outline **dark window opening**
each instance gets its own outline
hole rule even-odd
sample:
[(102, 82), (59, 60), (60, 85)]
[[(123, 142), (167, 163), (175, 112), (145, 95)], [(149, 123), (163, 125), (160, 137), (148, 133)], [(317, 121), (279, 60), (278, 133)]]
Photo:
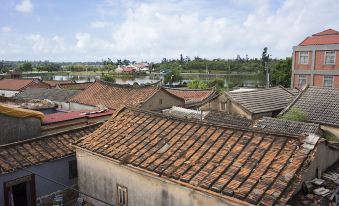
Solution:
[(72, 160), (70, 161), (69, 162), (69, 179), (72, 179), (77, 177), (78, 175), (77, 168), (77, 164), (76, 160)]

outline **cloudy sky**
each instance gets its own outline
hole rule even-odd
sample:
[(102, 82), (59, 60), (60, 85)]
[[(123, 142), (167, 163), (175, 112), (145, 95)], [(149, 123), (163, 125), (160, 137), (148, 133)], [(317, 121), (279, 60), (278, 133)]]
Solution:
[(145, 60), (152, 61), (160, 61), (163, 57), (172, 58), (178, 58), (180, 54), (192, 57), (196, 56), (210, 58), (235, 58), (237, 54), (252, 57), (260, 57), (263, 47), (267, 46), (271, 55), (278, 58), (283, 58), (291, 55), (293, 45), (296, 45), (309, 35), (330, 28), (339, 30), (339, 0), (333, 0), (167, 0), (43, 0), (0, 0), (0, 59), (9, 60), (40, 60), (63, 61), (100, 61), (108, 57), (113, 59), (124, 58), (139, 61)]

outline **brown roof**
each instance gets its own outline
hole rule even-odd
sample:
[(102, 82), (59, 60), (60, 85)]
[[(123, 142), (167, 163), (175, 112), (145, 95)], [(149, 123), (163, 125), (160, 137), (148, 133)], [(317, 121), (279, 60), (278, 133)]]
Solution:
[(124, 108), (115, 113), (110, 120), (93, 133), (78, 141), (75, 146), (98, 154), (149, 173), (198, 190), (227, 199), (239, 199), (251, 204), (274, 205), (283, 205), (294, 191), (295, 184), (299, 183), (299, 179), (302, 166), (308, 162), (310, 154), (318, 140), (318, 136), (291, 137), (270, 133), (264, 133), (257, 130), (245, 129), (187, 119), (177, 118), (133, 108)]
[(33, 79), (1, 79), (0, 82), (0, 90), (8, 90), (17, 91), (22, 90), (35, 83), (35, 82), (39, 82), (41, 80)]
[(204, 102), (206, 100), (216, 97), (217, 95), (216, 91), (212, 88), (212, 89), (203, 90), (197, 89), (177, 88), (165, 88), (167, 91), (176, 96), (185, 100), (186, 107), (187, 106), (194, 105), (200, 102)]
[(68, 80), (63, 81), (65, 80), (44, 80), (42, 81), (48, 84), (52, 87), (54, 87), (61, 84), (65, 84), (74, 83), (74, 81)]
[(57, 88), (71, 90), (84, 90), (89, 86), (94, 83), (92, 82), (86, 82), (84, 83), (67, 83), (59, 84), (58, 83)]
[(19, 169), (23, 167), (28, 167), (33, 165), (37, 165), (53, 160), (58, 159), (69, 156), (74, 154), (74, 148), (70, 144), (75, 142), (80, 138), (91, 133), (97, 129), (102, 123), (97, 123), (92, 125), (91, 125), (70, 130), (27, 140), (0, 146), (0, 174), (8, 173)]
[(327, 29), (327, 30), (311, 35), (313, 36), (308, 37), (302, 42), (298, 45), (300, 46), (315, 45), (336, 44), (339, 44), (339, 32), (335, 30), (331, 29)]
[(156, 86), (152, 85), (142, 86), (120, 85), (97, 80), (97, 81), (89, 86), (86, 90), (82, 91), (77, 95), (71, 98), (69, 102), (73, 102), (83, 104), (96, 106), (98, 105), (102, 105), (108, 108), (112, 109), (116, 109), (126, 105), (138, 107), (147, 100), (160, 90), (160, 88)]

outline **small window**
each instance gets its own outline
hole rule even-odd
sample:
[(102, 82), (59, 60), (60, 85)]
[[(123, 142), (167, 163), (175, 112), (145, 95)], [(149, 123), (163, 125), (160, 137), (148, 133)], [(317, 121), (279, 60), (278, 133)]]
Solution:
[(72, 179), (77, 177), (78, 176), (77, 171), (77, 164), (76, 160), (72, 160), (70, 161), (69, 162), (69, 179)]
[(299, 52), (299, 64), (308, 64), (309, 54), (307, 51), (302, 51), (304, 52)]
[(226, 109), (226, 103), (225, 102), (221, 102), (220, 105), (220, 109), (221, 111), (225, 111)]
[(307, 84), (307, 79), (306, 75), (299, 75), (299, 87), (301, 87)]
[(118, 190), (118, 206), (125, 206), (129, 205), (126, 203), (128, 203), (127, 199), (128, 197), (127, 192), (127, 188), (120, 185), (117, 186)]
[(161, 98), (159, 99), (159, 103), (161, 106), (163, 102)]
[(333, 76), (325, 75), (324, 78), (324, 85), (323, 83), (324, 87), (331, 87), (332, 89), (333, 85)]
[(335, 60), (336, 52), (334, 51), (325, 51), (325, 64), (335, 64)]

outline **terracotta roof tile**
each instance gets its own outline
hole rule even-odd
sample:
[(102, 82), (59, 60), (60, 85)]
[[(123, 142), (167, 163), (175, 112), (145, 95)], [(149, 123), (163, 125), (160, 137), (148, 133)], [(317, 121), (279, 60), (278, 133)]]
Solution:
[(0, 90), (7, 90), (18, 91), (23, 89), (34, 83), (34, 81), (38, 81), (39, 80), (27, 79), (1, 79), (0, 82)]
[(185, 100), (185, 104), (186, 106), (190, 106), (192, 104), (196, 104), (200, 102), (203, 102), (208, 99), (216, 97), (217, 94), (215, 90), (213, 89), (204, 90), (194, 89), (173, 88), (172, 88), (165, 88), (167, 91), (176, 96)]
[(315, 45), (334, 44), (339, 44), (339, 32), (332, 29), (329, 29), (324, 31), (311, 35), (313, 36), (308, 37), (302, 42), (298, 45), (300, 46)]
[(139, 106), (161, 89), (155, 85), (139, 86), (137, 87), (129, 85), (121, 85), (109, 83), (97, 80), (96, 82), (92, 84), (86, 89), (70, 99), (70, 103), (71, 102), (95, 106), (100, 105), (106, 106), (108, 108), (112, 109), (116, 109), (126, 105), (135, 106)]
[(73, 143), (80, 138), (91, 133), (96, 129), (103, 123), (99, 123), (91, 125), (59, 133), (43, 136), (36, 138), (23, 141), (0, 146), (0, 173), (2, 174), (12, 172), (18, 170), (22, 167), (26, 167), (39, 164), (72, 155), (74, 155), (74, 151), (70, 144)]
[(67, 83), (59, 84), (55, 87), (62, 89), (73, 90), (84, 90), (89, 86), (94, 83), (92, 82), (86, 82), (84, 83)]
[(74, 81), (68, 80), (63, 81), (65, 80), (44, 80), (42, 81), (48, 84), (52, 87), (54, 87), (58, 85), (65, 84), (74, 83)]
[[(118, 161), (122, 164), (129, 165), (176, 182), (187, 183), (196, 190), (203, 189), (209, 193), (221, 196), (226, 199), (230, 196), (253, 204), (272, 205), (278, 204), (283, 205), (290, 196), (285, 193), (291, 190), (291, 185), (296, 184), (291, 180), (299, 174), (305, 160), (312, 157), (308, 155), (312, 150), (303, 147), (304, 137), (291, 137), (270, 133), (264, 133), (257, 130), (235, 128), (224, 125), (218, 125), (200, 121), (172, 117), (153, 112), (150, 112), (128, 107), (116, 112), (111, 119), (96, 131), (77, 142), (76, 146)], [(316, 142), (310, 142), (313, 149)]]

